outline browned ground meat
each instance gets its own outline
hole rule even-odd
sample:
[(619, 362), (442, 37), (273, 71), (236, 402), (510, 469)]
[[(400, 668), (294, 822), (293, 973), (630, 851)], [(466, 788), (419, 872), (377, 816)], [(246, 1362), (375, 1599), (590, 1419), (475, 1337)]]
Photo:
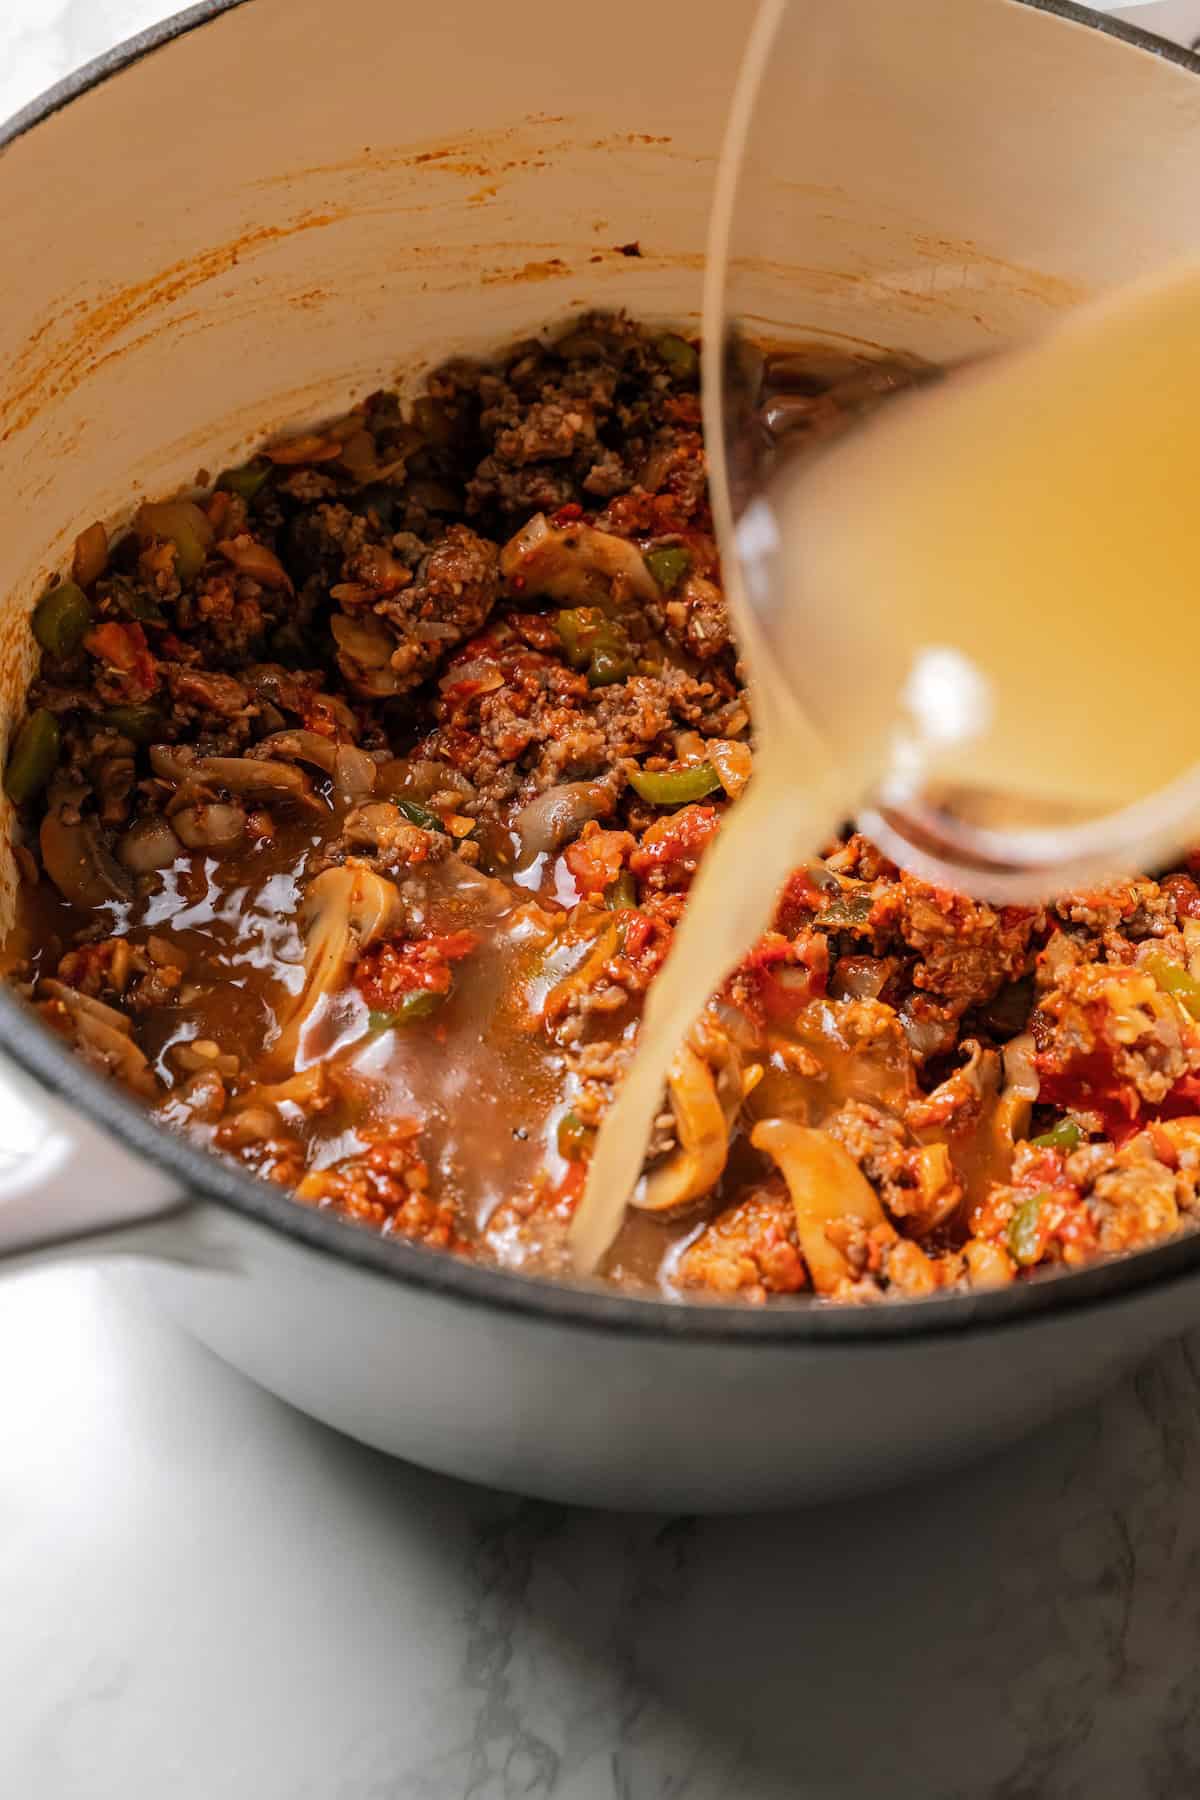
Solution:
[[(4, 963), (45, 1019), (89, 1060), (220, 1154), (357, 1222), (458, 1254), (557, 1272), (597, 1129), (633, 1053), (644, 997), (670, 950), (697, 867), (753, 768), (750, 711), (730, 633), (708, 499), (694, 343), (595, 314), (487, 365), (458, 361), (435, 373), (410, 406), (379, 392), (321, 431), (272, 446), (205, 492), (143, 507), (110, 543), (98, 525), (80, 538), (73, 575), (48, 591), (34, 617), (43, 656), (5, 781), (19, 808), (23, 905)], [(1052, 908), (996, 908), (927, 886), (851, 830), (790, 880), (773, 924), (682, 1045), (651, 1139), (643, 1188), (612, 1256), (615, 1279), (761, 1303), (796, 1294), (859, 1302), (1009, 1282), (1028, 1270), (1136, 1248), (1194, 1224), (1200, 1180), (1200, 891), (1191, 866), (1064, 897)], [(802, 386), (815, 430), (831, 429), (874, 388), (873, 371), (824, 353)]]

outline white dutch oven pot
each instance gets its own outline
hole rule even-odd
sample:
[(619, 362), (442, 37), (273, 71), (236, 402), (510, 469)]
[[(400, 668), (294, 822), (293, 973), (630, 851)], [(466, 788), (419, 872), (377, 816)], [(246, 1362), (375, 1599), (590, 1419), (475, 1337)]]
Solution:
[[(455, 350), (484, 350), (588, 304), (695, 322), (714, 160), (750, 10), (614, 1), (586, 22), (550, 0), (398, 8), (389, 0), (220, 0), (196, 7), (78, 75), (11, 122), (0, 165), (6, 272), (0, 295), (0, 711), (11, 722), (33, 664), (26, 614), (82, 525), (238, 458), (268, 429), (314, 420)], [(690, 1508), (767, 1505), (887, 1482), (1004, 1440), (1096, 1388), (1155, 1341), (1195, 1318), (1200, 1297), (1200, 1237), (1046, 1283), (866, 1311), (678, 1305), (536, 1283), (377, 1238), (306, 1209), (159, 1130), (133, 1102), (96, 1080), (7, 995), (0, 997), (0, 1245), (5, 1253), (128, 1255), (160, 1301), (202, 1340), (298, 1407), (372, 1444), (468, 1477), (563, 1499)], [(759, 312), (767, 327), (954, 358), (1034, 329), (1057, 309), (1195, 245), (1200, 199), (1200, 66), (1183, 52), (1047, 0), (837, 0), (841, 37), (829, 60), (826, 104), (795, 119), (808, 158), (793, 265), (761, 267)], [(10, 908), (16, 871), (0, 843), (0, 907)]]

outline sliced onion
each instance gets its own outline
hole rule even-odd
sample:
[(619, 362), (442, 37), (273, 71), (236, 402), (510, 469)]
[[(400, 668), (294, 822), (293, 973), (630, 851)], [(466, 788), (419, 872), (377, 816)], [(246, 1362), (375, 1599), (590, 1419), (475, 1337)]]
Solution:
[(337, 747), (333, 775), (334, 790), (341, 799), (358, 800), (373, 792), (376, 780), (376, 764), (369, 754), (354, 745), (344, 744)]
[(1194, 979), (1200, 979), (1200, 920), (1185, 918), (1180, 922), (1189, 972)]
[(886, 984), (892, 968), (887, 960), (864, 955), (847, 955), (838, 960), (834, 972), (835, 997), (859, 1000), (876, 1000)]
[(82, 909), (91, 910), (113, 900), (129, 900), (134, 895), (130, 873), (118, 863), (107, 847), (97, 822), (90, 818), (68, 824), (58, 810), (50, 810), (43, 819), (39, 839), (43, 863), (54, 884), (68, 901)]
[(431, 758), (393, 758), (378, 767), (379, 792), (426, 802), (439, 793), (453, 793), (463, 801), (474, 799), (477, 792), (469, 779), (451, 765)]
[(708, 1193), (721, 1177), (728, 1154), (729, 1135), (726, 1112), (721, 1103), (711, 1068), (690, 1046), (682, 1045), (672, 1062), (667, 1086), (680, 1148), (669, 1159), (647, 1175), (634, 1194), (633, 1203), (638, 1209), (661, 1213), (671, 1211)]
[(503, 685), (503, 674), (491, 659), (479, 658), (456, 664), (439, 680), (439, 688), (443, 691), (462, 686), (470, 685), (479, 693), (494, 691)]
[(732, 799), (736, 799), (748, 783), (753, 772), (753, 754), (748, 744), (735, 740), (709, 739), (704, 747), (708, 760), (714, 768), (727, 795)]
[(781, 1119), (766, 1119), (755, 1126), (750, 1142), (775, 1160), (787, 1183), (795, 1214), (798, 1241), (816, 1291), (829, 1294), (852, 1273), (843, 1252), (826, 1235), (826, 1226), (848, 1220), (879, 1234), (891, 1230), (875, 1190), (845, 1148), (828, 1133)]
[[(292, 1067), (301, 1051), (308, 1022), (316, 1017), (320, 1004), (345, 986), (347, 970), (359, 954), (373, 942), (397, 928), (404, 918), (400, 893), (393, 883), (365, 867), (348, 865), (326, 869), (306, 886), (301, 915), (305, 939), (304, 981), (300, 993), (291, 998), (279, 1019), (280, 1032), (271, 1057), (277, 1065)], [(266, 1097), (273, 1101), (276, 1096), (267, 1091)]]
[(923, 1017), (910, 1011), (906, 1003), (900, 1009), (899, 1018), (910, 1049), (917, 1058), (923, 1060), (947, 1050), (951, 1047), (956, 1036), (956, 1027), (953, 1022), (933, 1017)]
[(562, 528), (552, 526), (540, 512), (503, 546), (500, 559), (501, 574), (510, 582), (519, 577), (526, 591), (581, 605), (603, 592), (615, 590), (618, 583), (625, 592), (654, 603), (661, 597), (659, 587), (647, 568), (639, 549), (632, 542), (579, 522)]
[(1036, 1047), (1032, 1034), (1027, 1032), (1008, 1041), (1002, 1052), (1006, 1091), (1018, 1094), (1032, 1101), (1037, 1101), (1040, 1089), (1040, 1079), (1034, 1064)]

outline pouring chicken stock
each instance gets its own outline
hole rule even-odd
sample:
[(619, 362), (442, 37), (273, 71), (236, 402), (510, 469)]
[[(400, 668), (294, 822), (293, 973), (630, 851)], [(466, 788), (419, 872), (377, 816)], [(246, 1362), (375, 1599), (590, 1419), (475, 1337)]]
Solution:
[[(1200, 777), (1193, 724), (1177, 674), (1200, 658), (1200, 615), (1192, 593), (1198, 536), (1193, 479), (1200, 415), (1200, 266), (1190, 264), (1077, 311), (1037, 341), (893, 400), (824, 453), (782, 460), (742, 510), (725, 556), (731, 613), (757, 701), (755, 777), (707, 854), (669, 958), (651, 991), (633, 1063), (600, 1131), (571, 1236), (576, 1269), (595, 1269), (613, 1240), (629, 1201), (646, 1200), (645, 1149), (673, 1065), (706, 1001), (769, 925), (783, 881), (852, 815), (903, 867), (990, 901), (1026, 903), (1160, 861), (1194, 841), (1200, 826)], [(713, 420), (712, 362), (706, 403)]]

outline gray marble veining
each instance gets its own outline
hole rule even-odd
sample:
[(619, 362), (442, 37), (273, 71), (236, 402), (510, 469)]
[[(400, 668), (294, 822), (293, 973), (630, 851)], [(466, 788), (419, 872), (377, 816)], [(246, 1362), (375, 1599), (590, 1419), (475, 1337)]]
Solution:
[(1200, 1339), (1169, 1348), (1100, 1404), (982, 1467), (897, 1493), (788, 1515), (707, 1520), (600, 1515), (475, 1491), (376, 1456), (291, 1413), (140, 1309), (101, 1274), (65, 1269), (6, 1282), (0, 1314), (0, 1695), (0, 1792), (49, 1800), (126, 1800), (131, 1793), (205, 1800), (889, 1800), (1183, 1800), (1200, 1789)]

